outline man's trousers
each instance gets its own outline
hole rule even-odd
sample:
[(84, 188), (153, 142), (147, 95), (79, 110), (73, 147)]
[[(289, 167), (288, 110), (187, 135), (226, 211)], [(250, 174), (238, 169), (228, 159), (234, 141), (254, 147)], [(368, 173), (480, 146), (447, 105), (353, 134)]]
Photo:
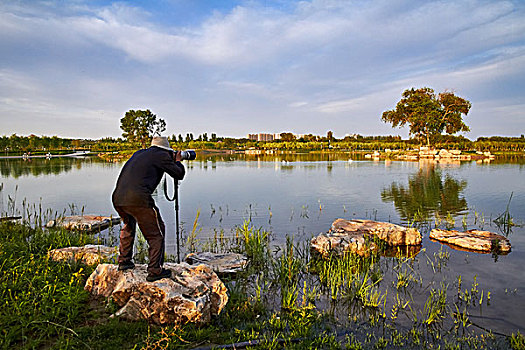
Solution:
[(155, 276), (161, 272), (164, 259), (165, 245), (165, 225), (156, 206), (152, 207), (120, 206), (114, 206), (124, 224), (120, 232), (120, 242), (118, 263), (130, 262), (133, 257), (133, 248), (136, 231), (136, 225), (138, 225), (149, 246), (149, 256), (148, 273)]

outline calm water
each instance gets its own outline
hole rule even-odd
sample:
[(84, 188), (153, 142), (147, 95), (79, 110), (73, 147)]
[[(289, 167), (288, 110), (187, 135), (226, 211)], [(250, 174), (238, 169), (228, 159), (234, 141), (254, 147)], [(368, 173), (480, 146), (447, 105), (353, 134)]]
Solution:
[[(525, 164), (522, 159), (501, 160), (490, 162), (465, 162), (454, 164), (438, 164), (422, 162), (351, 160), (348, 154), (333, 155), (289, 155), (257, 157), (237, 156), (200, 157), (197, 161), (186, 163), (187, 175), (180, 185), (180, 212), (184, 235), (190, 231), (199, 212), (197, 238), (203, 242), (222, 230), (226, 236), (231, 236), (235, 227), (250, 219), (255, 226), (271, 230), (274, 245), (282, 245), (288, 235), (293, 235), (297, 241), (306, 240), (321, 232), (326, 232), (335, 218), (365, 218), (396, 223), (406, 223), (416, 217), (434, 227), (436, 216), (452, 220), (458, 230), (480, 228), (502, 233), (492, 221), (505, 210), (512, 194), (509, 211), (517, 224), (508, 235), (512, 245), (512, 252), (504, 257), (458, 251), (428, 239), (428, 225), (422, 225), (424, 255), (420, 254), (420, 273), (429, 279), (437, 278), (422, 256), (430, 256), (442, 249), (451, 253), (446, 269), (438, 278), (447, 277), (452, 289), (456, 276), (461, 275), (465, 288), (469, 287), (475, 275), (480, 289), (491, 292), (491, 305), (474, 315), (478, 324), (503, 332), (525, 331), (524, 266), (525, 260)], [(104, 163), (94, 159), (63, 159), (25, 161), (0, 159), (0, 183), (4, 184), (0, 196), (0, 212), (11, 214), (13, 202), (20, 212), (24, 201), (67, 214), (72, 211), (103, 215), (116, 214), (111, 205), (111, 193), (123, 163)], [(167, 227), (167, 253), (175, 253), (175, 217), (173, 203), (166, 200), (160, 187), (155, 197)], [(169, 182), (170, 194), (174, 186)]]

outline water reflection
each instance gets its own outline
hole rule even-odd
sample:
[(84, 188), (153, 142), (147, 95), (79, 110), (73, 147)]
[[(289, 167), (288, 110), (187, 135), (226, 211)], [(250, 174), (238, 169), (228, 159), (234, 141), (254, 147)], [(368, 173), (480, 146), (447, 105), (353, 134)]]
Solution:
[(7, 178), (12, 178), (16, 179), (25, 176), (34, 176), (36, 177), (44, 175), (57, 175), (69, 172), (74, 169), (80, 170), (84, 165), (96, 162), (98, 163), (103, 162), (97, 158), (84, 158), (62, 157), (61, 158), (41, 159), (42, 158), (30, 159), (0, 159), (0, 176)]
[(294, 162), (319, 162), (342, 161), (348, 161), (349, 159), (360, 160), (364, 160), (364, 155), (360, 153), (342, 152), (329, 152), (293, 153), (263, 154), (253, 154), (235, 153), (231, 154), (219, 153), (209, 153), (203, 152), (198, 154), (197, 159), (193, 162), (218, 162), (241, 161), (273, 162), (291, 165)]
[(444, 175), (432, 164), (428, 164), (423, 167), (415, 174), (409, 175), (407, 187), (394, 181), (389, 187), (381, 190), (381, 198), (383, 202), (393, 202), (396, 210), (402, 219), (406, 222), (413, 220), (424, 222), (429, 221), (433, 215), (438, 214), (444, 216), (458, 214), (468, 208), (463, 192), (467, 186), (467, 180), (458, 180), (454, 178), (449, 174)]

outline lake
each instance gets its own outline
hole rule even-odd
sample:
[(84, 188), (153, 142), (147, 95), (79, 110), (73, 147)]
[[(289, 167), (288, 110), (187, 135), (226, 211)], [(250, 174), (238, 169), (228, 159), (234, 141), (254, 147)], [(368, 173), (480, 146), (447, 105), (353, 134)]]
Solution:
[[(418, 255), (419, 271), (426, 281), (444, 279), (450, 284), (450, 290), (454, 290), (457, 276), (461, 274), (465, 289), (476, 279), (480, 290), (491, 293), (490, 305), (471, 315), (478, 324), (508, 334), (517, 330), (525, 332), (525, 300), (524, 296), (525, 274), (522, 269), (525, 261), (525, 160), (519, 157), (476, 162), (446, 163), (366, 160), (352, 154), (289, 154), (270, 156), (224, 155), (200, 156), (197, 160), (185, 163), (187, 171), (185, 179), (179, 183), (180, 215), (184, 236), (188, 235), (198, 217), (197, 237), (202, 243), (222, 231), (225, 236), (232, 236), (236, 227), (248, 219), (256, 227), (261, 227), (272, 232), (272, 244), (281, 247), (290, 235), (298, 242), (308, 241), (313, 235), (328, 231), (332, 222), (338, 218), (363, 218), (409, 225), (416, 219), (424, 238), (422, 252)], [(34, 208), (48, 208), (59, 214), (81, 213), (103, 215), (116, 215), (111, 203), (111, 194), (123, 163), (111, 163), (89, 158), (61, 158), (24, 160), (20, 159), (0, 159), (0, 172), (2, 187), (0, 194), (0, 210), (3, 215), (24, 211), (29, 203)], [(511, 254), (498, 256), (459, 251), (428, 239), (429, 229), (437, 224), (460, 230), (482, 228), (501, 234), (502, 230), (492, 221), (506, 210), (507, 206), (515, 225), (506, 233), (512, 244)], [(167, 253), (175, 254), (175, 216), (173, 202), (167, 201), (160, 186), (155, 198), (167, 227)], [(428, 262), (435, 254), (444, 251), (449, 253), (446, 269), (437, 272)], [(174, 184), (168, 181), (170, 195)], [(390, 283), (389, 277), (385, 277), (385, 283)]]

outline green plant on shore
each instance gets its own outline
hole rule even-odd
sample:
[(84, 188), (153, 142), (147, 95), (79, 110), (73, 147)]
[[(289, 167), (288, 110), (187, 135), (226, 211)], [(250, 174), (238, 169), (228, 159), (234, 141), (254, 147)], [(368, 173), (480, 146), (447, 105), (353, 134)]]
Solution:
[(424, 306), (422, 322), (428, 326), (433, 326), (442, 322), (445, 318), (448, 311), (447, 308), (447, 293), (448, 285), (441, 282), (440, 289), (431, 289), (430, 294)]
[(467, 220), (467, 218), (468, 214), (465, 214), (462, 219), (462, 226), (464, 231), (466, 231), (468, 227)]
[(293, 237), (287, 236), (285, 248), (277, 259), (273, 260), (272, 268), (276, 281), (281, 287), (281, 307), (284, 309), (293, 309), (297, 301), (299, 292), (298, 284), (301, 273), (304, 267), (303, 261), (296, 256), (296, 246), (295, 248)]
[(397, 257), (396, 262), (392, 270), (396, 272), (396, 280), (392, 281), (392, 282), (396, 289), (401, 289), (405, 290), (411, 285), (415, 283), (422, 284), (421, 276), (416, 272), (412, 266), (413, 259), (409, 257)]
[(197, 230), (198, 226), (199, 226), (198, 221), (200, 214), (200, 209), (198, 209), (194, 221), (191, 232), (189, 233), (186, 242), (187, 251), (191, 253), (196, 252), (198, 244), (199, 244), (199, 239), (197, 239), (197, 232), (201, 229)]
[(448, 250), (442, 246), (441, 246), (439, 251), (433, 253), (433, 258), (431, 259), (428, 255), (426, 256), (428, 265), (431, 266), (433, 273), (435, 274), (440, 271), (447, 266), (450, 256), (450, 252), (446, 251)]
[(512, 333), (512, 334), (510, 338), (510, 345), (511, 349), (516, 350), (521, 350), (525, 349), (525, 338), (518, 330), (516, 334)]
[(230, 250), (233, 243), (231, 238), (225, 236), (224, 228), (223, 230), (222, 228), (218, 231), (217, 229), (213, 229), (213, 236), (208, 238), (209, 239), (202, 244), (202, 250), (211, 252), (218, 253), (226, 252)]
[(265, 267), (270, 260), (269, 243), (270, 237), (270, 233), (260, 228), (254, 228), (249, 220), (245, 220), (242, 225), (236, 229), (235, 238), (237, 245), (237, 250), (241, 253), (245, 254), (250, 260), (250, 264), (253, 268), (260, 269)]
[(21, 347), (26, 348), (42, 347), (49, 339), (57, 336), (64, 337), (74, 337), (79, 336), (73, 329), (82, 316), (88, 296), (83, 289), (85, 277), (91, 271), (78, 264), (63, 264), (52, 261), (47, 254), (48, 249), (90, 243), (85, 236), (61, 230), (49, 234), (38, 227), (34, 228), (24, 225), (5, 222), (0, 224), (1, 245), (0, 254), (0, 299), (3, 303), (0, 313), (0, 322), (3, 326), (0, 342), (3, 348)]
[(137, 227), (136, 233), (136, 237), (134, 249), (135, 250), (133, 256), (134, 261), (138, 263), (146, 263), (148, 260), (149, 255), (147, 242), (140, 229), (140, 228)]
[(455, 220), (451, 213), (449, 212), (447, 215), (445, 220), (446, 224), (446, 228), (449, 230), (455, 227)]
[[(252, 349), (289, 349), (448, 348), (508, 348), (519, 349), (523, 347), (523, 336), (519, 333), (506, 338), (474, 334), (469, 309), (490, 303), (490, 293), (482, 291), (476, 279), (466, 290), (459, 276), (456, 295), (450, 295), (446, 281), (436, 285), (432, 279), (429, 291), (423, 285), (417, 266), (419, 260), (426, 261), (421, 255), (404, 257), (399, 253), (394, 257), (380, 257), (379, 253), (366, 256), (347, 254), (319, 260), (310, 258), (308, 243), (296, 242), (290, 235), (279, 249), (271, 247), (271, 232), (255, 228), (248, 220), (236, 228), (234, 238), (226, 239), (221, 231), (207, 241), (199, 240), (197, 228), (195, 245), (199, 250), (201, 243), (222, 251), (234, 250), (245, 254), (251, 259), (250, 266), (245, 272), (223, 279), (228, 289), (229, 301), (222, 313), (204, 327), (191, 324), (161, 327), (143, 322), (130, 322), (116, 318), (108, 318), (117, 308), (109, 301), (99, 300), (91, 302), (83, 286), (93, 268), (76, 263), (55, 263), (47, 257), (48, 249), (93, 243), (93, 236), (61, 230), (44, 231), (26, 223), (0, 223), (0, 299), (5, 303), (0, 310), (0, 323), (4, 326), (0, 335), (0, 348), (101, 349), (189, 349), (209, 345), (250, 343)], [(444, 249), (425, 259), (437, 275), (447, 264), (450, 254)], [(425, 306), (417, 305), (412, 298), (412, 292), (420, 293), (426, 300)], [(384, 277), (390, 270), (392, 274), (392, 283)], [(403, 316), (414, 323), (407, 327)], [(331, 311), (325, 308), (324, 304), (330, 304)]]
[(509, 200), (507, 204), (506, 210), (502, 213), (495, 219), (493, 221), (501, 230), (507, 237), (512, 231), (512, 227), (515, 226), (514, 220), (509, 211), (510, 203), (512, 199), (513, 195), (513, 191), (510, 196)]

